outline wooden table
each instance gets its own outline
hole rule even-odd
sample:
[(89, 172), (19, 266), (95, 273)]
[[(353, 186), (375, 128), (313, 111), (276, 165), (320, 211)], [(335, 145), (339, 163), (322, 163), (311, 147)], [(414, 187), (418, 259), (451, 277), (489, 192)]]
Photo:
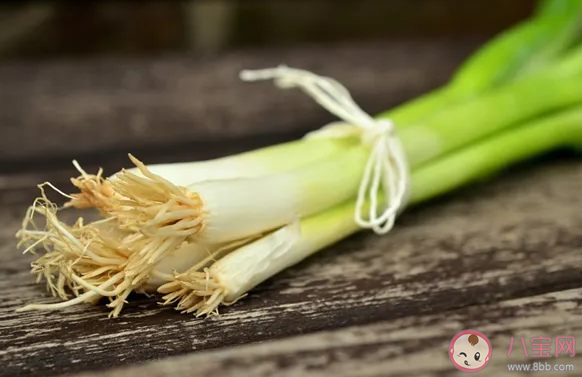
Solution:
[[(157, 305), (157, 298), (133, 297), (118, 320), (107, 319), (106, 307), (82, 305), (59, 312), (13, 312), (26, 303), (52, 301), (29, 273), (30, 256), (17, 252), (14, 236), (25, 210), (37, 193), (36, 184), (48, 180), (68, 190), (67, 178), (75, 173), (69, 162), (74, 156), (90, 171), (100, 164), (110, 173), (127, 164), (125, 154), (130, 151), (149, 163), (214, 157), (296, 137), (332, 118), (298, 92), (279, 92), (268, 84), (240, 84), (235, 76), (238, 69), (269, 66), (283, 62), (331, 75), (344, 82), (367, 111), (377, 112), (441, 83), (477, 42), (419, 41), (412, 43), (384, 43), (355, 46), (308, 47), (235, 53), (219, 57), (197, 58), (174, 57), (152, 61), (16, 62), (0, 64), (0, 246), (0, 376), (179, 376), (461, 376), (446, 356), (452, 336), (464, 329), (477, 329), (488, 336), (494, 347), (492, 361), (480, 375), (521, 375), (507, 372), (507, 364), (540, 362), (571, 364), (582, 369), (582, 356), (545, 359), (526, 358), (518, 346), (506, 357), (512, 339), (582, 335), (582, 194), (582, 165), (573, 157), (562, 156), (514, 169), (511, 173), (405, 212), (392, 234), (382, 237), (362, 233), (349, 238), (269, 280), (237, 304), (222, 311), (222, 316), (200, 320)], [(554, 375), (579, 375), (579, 371)]]

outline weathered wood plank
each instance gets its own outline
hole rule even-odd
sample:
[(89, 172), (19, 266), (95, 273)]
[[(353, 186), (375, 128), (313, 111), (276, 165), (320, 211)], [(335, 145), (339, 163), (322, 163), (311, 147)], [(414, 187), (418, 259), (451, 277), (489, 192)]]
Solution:
[(134, 59), (42, 62), (16, 61), (0, 63), (0, 157), (3, 167), (22, 159), (33, 163), (51, 156), (74, 157), (103, 151), (177, 144), (185, 148), (193, 141), (235, 139), (244, 135), (288, 134), (318, 127), (334, 119), (299, 91), (282, 93), (270, 83), (245, 84), (238, 79), (238, 71), (248, 68), (264, 68), (284, 63), (335, 77), (346, 85), (365, 109), (373, 113), (387, 109), (398, 102), (418, 94), (443, 82), (460, 61), (477, 45), (476, 41), (438, 41), (410, 41), (300, 47), (234, 52), (219, 56), (171, 57), (149, 60)]
[[(436, 315), (412, 316), (393, 321), (295, 337), (254, 345), (201, 352), (129, 368), (74, 375), (78, 377), (136, 377), (145, 375), (153, 377), (188, 375), (193, 376), (235, 376), (239, 377), (284, 376), (346, 376), (451, 377), (468, 375), (454, 368), (448, 356), (449, 343), (455, 334), (467, 329), (473, 329), (481, 332), (491, 340), (493, 350), (490, 363), (479, 373), (488, 376), (518, 376), (531, 375), (524, 373), (508, 372), (508, 364), (532, 364), (536, 362), (548, 363), (552, 366), (559, 364), (570, 365), (575, 369), (567, 372), (544, 372), (543, 376), (579, 376), (582, 365), (582, 358), (578, 355), (572, 358), (563, 354), (558, 357), (542, 358), (525, 357), (520, 341), (523, 336), (531, 356), (530, 338), (543, 336), (551, 339), (554, 346), (556, 336), (582, 336), (582, 313), (579, 308), (582, 298), (582, 289), (576, 289), (490, 304), (473, 306)], [(511, 354), (507, 356), (512, 336), (515, 342)]]
[(459, 193), (455, 197), (412, 210), (402, 218), (396, 230), (386, 237), (360, 234), (336, 245), (263, 284), (242, 301), (224, 311), (221, 317), (202, 320), (157, 307), (155, 298), (133, 298), (120, 320), (107, 320), (104, 307), (80, 306), (61, 312), (37, 312), (15, 313), (14, 309), (28, 302), (48, 301), (27, 271), (28, 256), (18, 256), (12, 238), (24, 209), (24, 204), (6, 205), (0, 215), (0, 284), (0, 350), (1, 376), (53, 375), (59, 373), (111, 367), (200, 350), (275, 339), (287, 336), (422, 315), (430, 315), (472, 305), (582, 286), (582, 255), (579, 251), (582, 244), (582, 198), (579, 194), (582, 167), (575, 161), (561, 161), (538, 168), (525, 168), (493, 183)]

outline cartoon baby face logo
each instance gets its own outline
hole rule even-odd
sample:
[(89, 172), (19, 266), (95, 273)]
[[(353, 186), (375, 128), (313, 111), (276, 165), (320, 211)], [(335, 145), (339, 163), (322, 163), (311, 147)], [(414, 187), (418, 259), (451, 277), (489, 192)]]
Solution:
[(467, 372), (475, 372), (484, 368), (489, 363), (492, 351), (491, 343), (488, 338), (478, 331), (470, 330), (466, 330), (457, 334), (452, 340), (449, 347), (449, 355), (452, 362), (459, 370)]

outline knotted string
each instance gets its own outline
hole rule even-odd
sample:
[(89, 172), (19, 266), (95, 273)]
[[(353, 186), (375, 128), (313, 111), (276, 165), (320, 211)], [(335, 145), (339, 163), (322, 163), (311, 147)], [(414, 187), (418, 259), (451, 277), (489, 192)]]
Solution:
[[(360, 135), (362, 142), (372, 147), (359, 188), (354, 218), (359, 227), (371, 229), (378, 234), (384, 234), (391, 231), (400, 208), (404, 203), (408, 188), (408, 168), (403, 148), (395, 133), (394, 124), (388, 119), (376, 120), (362, 110), (354, 101), (346, 88), (332, 78), (319, 76), (307, 71), (283, 66), (277, 68), (256, 70), (245, 70), (240, 73), (241, 79), (245, 81), (275, 80), (276, 85), (283, 89), (298, 87), (331, 113), (342, 119), (346, 123), (333, 123), (307, 135), (307, 137), (341, 137), (352, 136), (356, 131)], [(367, 197), (370, 202), (367, 220), (364, 215)], [(381, 188), (384, 200), (380, 200), (378, 193)]]

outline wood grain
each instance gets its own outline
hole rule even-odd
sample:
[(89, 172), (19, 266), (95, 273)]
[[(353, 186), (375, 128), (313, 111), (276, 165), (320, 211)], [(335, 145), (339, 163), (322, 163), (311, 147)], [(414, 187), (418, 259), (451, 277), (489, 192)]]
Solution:
[[(531, 338), (542, 336), (551, 338), (554, 345), (557, 336), (582, 336), (582, 312), (578, 309), (582, 299), (582, 288), (570, 290), (496, 303), (472, 306), (434, 315), (415, 316), (363, 326), (351, 327), (254, 345), (196, 353), (130, 368), (122, 368), (106, 372), (79, 374), (78, 377), (136, 377), (145, 375), (153, 377), (186, 375), (191, 376), (235, 376), (240, 377), (285, 376), (339, 376), (458, 377), (468, 375), (454, 368), (448, 356), (449, 343), (455, 334), (466, 329), (474, 329), (483, 333), (491, 341), (493, 350), (490, 363), (478, 374), (488, 376), (522, 376), (531, 374), (508, 372), (508, 364), (532, 364), (536, 362), (570, 365), (575, 369), (570, 372), (543, 372), (543, 376), (579, 376), (582, 360), (579, 356), (571, 358), (563, 354), (556, 358), (526, 358), (520, 342), (521, 337), (525, 338), (529, 355), (531, 355)], [(507, 356), (512, 336), (519, 345), (514, 344), (511, 354)]]
[(157, 60), (141, 59), (46, 61), (12, 61), (0, 63), (0, 163), (3, 169), (25, 159), (32, 165), (50, 157), (77, 158), (91, 153), (154, 147), (192, 148), (193, 141), (234, 140), (244, 136), (277, 135), (302, 132), (322, 125), (334, 119), (300, 91), (283, 92), (269, 83), (244, 84), (237, 77), (240, 70), (275, 66), (283, 63), (337, 78), (348, 87), (357, 101), (369, 112), (379, 112), (445, 81), (452, 70), (480, 42), (464, 40), (409, 41), (366, 43), (300, 47), (234, 52), (219, 56), (165, 57)]
[[(37, 312), (15, 313), (14, 309), (30, 302), (49, 302), (27, 271), (30, 257), (19, 255), (15, 249), (13, 236), (25, 208), (23, 204), (6, 205), (0, 215), (3, 226), (0, 232), (0, 362), (0, 376), (56, 375), (60, 373), (99, 370), (207, 349), (280, 339), (285, 337), (379, 322), (395, 323), (424, 316), (442, 317), (453, 311), (472, 306), (582, 287), (582, 253), (582, 221), (579, 183), (582, 179), (582, 167), (575, 161), (564, 160), (536, 168), (525, 167), (495, 182), (461, 192), (456, 195), (413, 210), (403, 216), (397, 229), (387, 237), (359, 234), (326, 250), (261, 285), (242, 301), (224, 310), (221, 317), (203, 320), (179, 314), (171, 309), (157, 307), (155, 298), (134, 297), (119, 320), (107, 320), (104, 307), (79, 306), (60, 312)], [(294, 365), (293, 357), (280, 360), (281, 367)], [(454, 333), (448, 332), (440, 340), (441, 344)], [(374, 346), (367, 346), (360, 353), (372, 352)], [(378, 373), (375, 365), (370, 365), (370, 374)], [(364, 369), (369, 364), (363, 359), (360, 365)], [(417, 371), (429, 373), (419, 365)], [(509, 310), (506, 319), (514, 318)]]

